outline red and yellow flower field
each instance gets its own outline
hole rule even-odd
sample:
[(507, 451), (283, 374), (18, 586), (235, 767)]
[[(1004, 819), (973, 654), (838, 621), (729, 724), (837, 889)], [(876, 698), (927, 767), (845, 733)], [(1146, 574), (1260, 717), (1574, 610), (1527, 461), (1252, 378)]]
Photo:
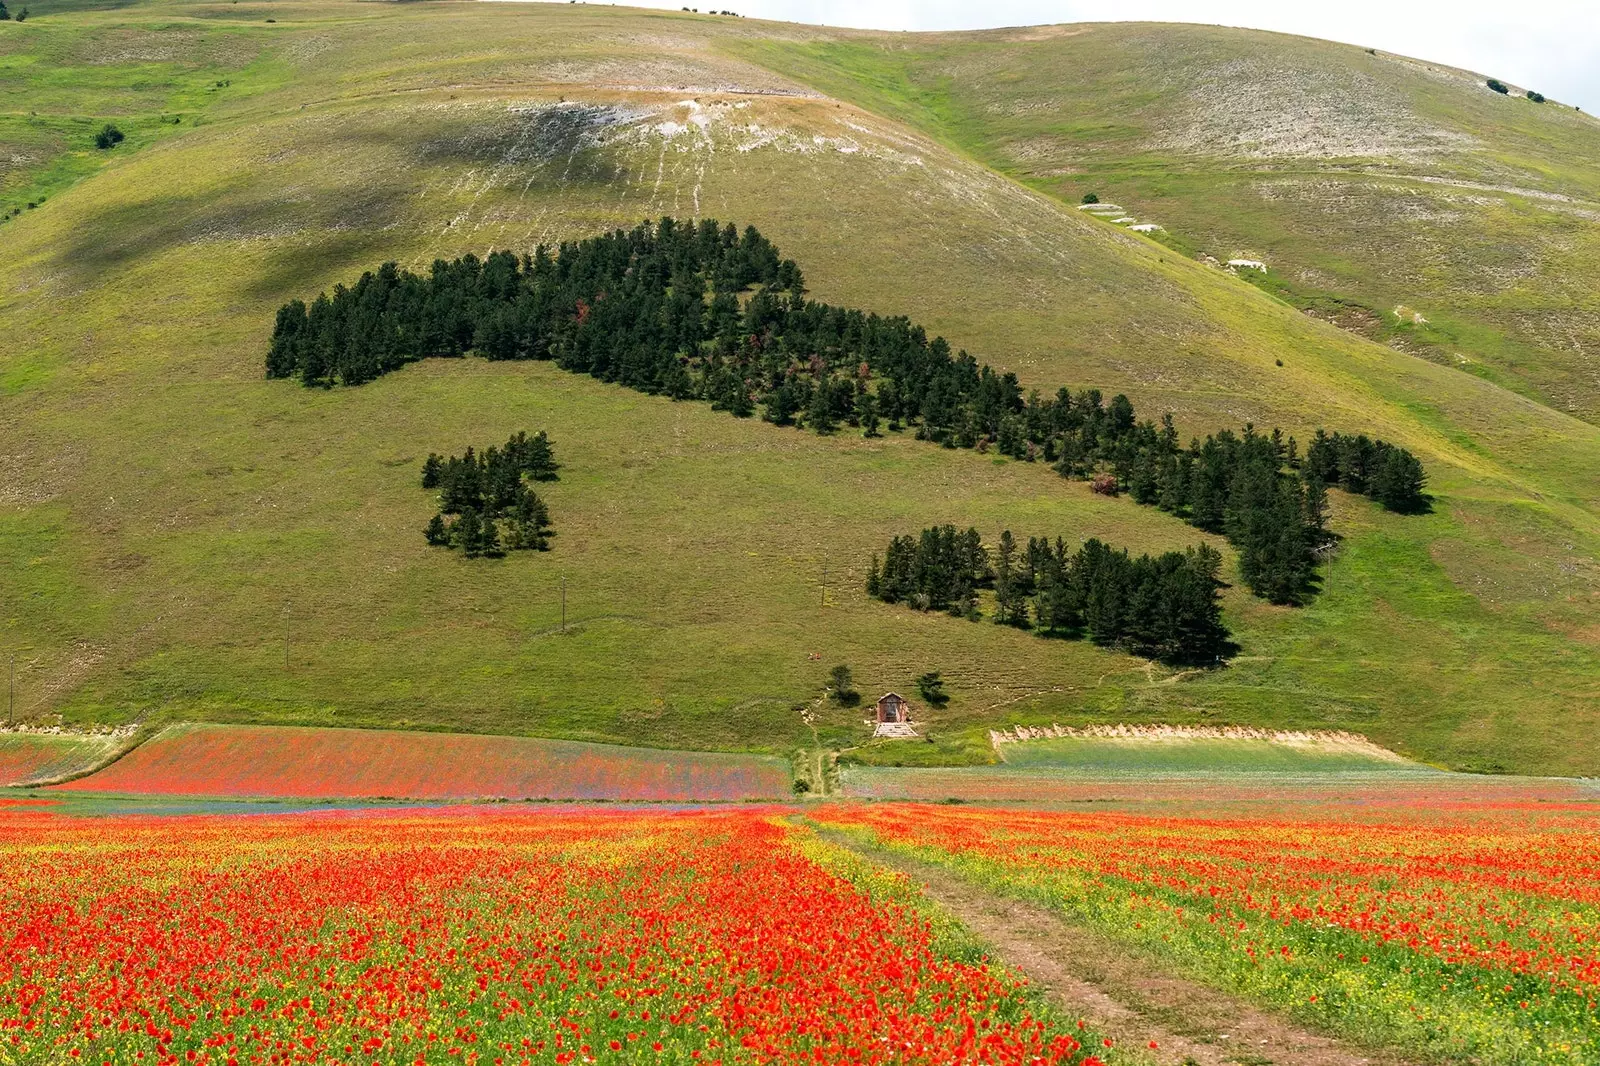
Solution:
[(855, 1063), (1093, 1063), (1112, 1052), (983, 955), (972, 939), (869, 857), (883, 850), (938, 864), (997, 895), (1026, 898), (1185, 974), (1360, 1045), (1399, 1047), (1414, 1062), (1595, 1063), (1600, 1054), (1600, 811), (1588, 802), (1396, 803), (1369, 807), (1307, 803), (1266, 816), (1217, 807), (1204, 814), (983, 809), (909, 804), (817, 804), (796, 808), (659, 811), (533, 810), (499, 805), (428, 810), (332, 810), (309, 814), (146, 816), (34, 799), (0, 800), (0, 1063), (194, 1064)]
[(766, 813), (536, 813), (486, 809), (430, 812), (335, 812), (299, 816), (60, 817), (46, 805), (12, 804), (0, 815), (0, 1063), (229, 1064), (336, 1063), (1087, 1063), (1076, 1027), (1049, 1017), (1019, 983), (973, 957), (950, 953), (930, 922), (886, 892), (862, 890), (830, 869), (826, 844)]
[(1073, 920), (1166, 960), (1177, 969), (1285, 1012), (1312, 1026), (1441, 1062), (1600, 1063), (1600, 804), (1582, 803), (1393, 804), (1376, 809), (1309, 806), (1274, 817), (1181, 817), (1123, 813), (1018, 812), (901, 804), (826, 808), (812, 816), (859, 838), (945, 866), (994, 890), (1041, 901)]

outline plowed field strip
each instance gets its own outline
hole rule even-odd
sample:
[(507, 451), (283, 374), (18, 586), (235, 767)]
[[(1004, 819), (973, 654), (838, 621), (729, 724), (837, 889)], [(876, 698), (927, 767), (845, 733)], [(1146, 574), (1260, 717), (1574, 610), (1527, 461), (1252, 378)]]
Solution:
[(824, 832), (830, 839), (903, 872), (923, 886), (926, 894), (986, 942), (1007, 967), (1028, 977), (1062, 1007), (1101, 1031), (1111, 1033), (1121, 1048), (1148, 1049), (1147, 1054), (1160, 1066), (1401, 1066), (1406, 1060), (1381, 1052), (1358, 1049), (1304, 1029), (1201, 984), (1162, 972), (1158, 965), (1035, 904), (996, 896), (934, 865), (875, 849), (865, 849), (847, 836)]

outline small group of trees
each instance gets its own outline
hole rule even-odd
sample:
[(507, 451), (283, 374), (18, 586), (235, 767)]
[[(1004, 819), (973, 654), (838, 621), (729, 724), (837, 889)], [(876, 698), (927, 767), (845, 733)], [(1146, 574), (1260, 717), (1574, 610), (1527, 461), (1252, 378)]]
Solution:
[(1389, 510), (1404, 514), (1419, 513), (1428, 510), (1429, 502), (1425, 494), (1426, 476), (1420, 461), (1410, 452), (1381, 440), (1370, 439), (1364, 435), (1328, 434), (1319, 429), (1308, 447), (1304, 464), (1305, 476), (1352, 493), (1368, 496)]
[(102, 150), (108, 150), (125, 140), (125, 136), (121, 130), (113, 124), (107, 123), (95, 134), (94, 141), (96, 148)]
[(511, 437), (503, 448), (490, 447), (478, 454), (469, 446), (464, 455), (446, 458), (430, 453), (422, 468), (422, 488), (438, 490), (439, 509), (423, 531), (429, 545), (461, 549), (469, 556), (498, 556), (509, 550), (549, 550), (552, 532), (548, 507), (526, 481), (557, 481), (557, 465), (547, 434), (542, 431), (531, 437), (522, 431)]
[[(869, 437), (913, 427), (918, 439), (1051, 464), (1065, 477), (1092, 481), (1097, 491), (1131, 495), (1227, 537), (1241, 553), (1241, 576), (1252, 592), (1281, 605), (1300, 603), (1313, 590), (1315, 552), (1331, 539), (1325, 528), (1327, 486), (1359, 483), (1303, 471), (1293, 437), (1226, 430), (1182, 446), (1171, 417), (1141, 422), (1126, 395), (1106, 400), (1098, 390), (1024, 391), (1015, 374), (995, 371), (904, 317), (887, 317), (806, 300), (802, 271), (753, 228), (666, 219), (519, 257), (509, 252), (435, 262), (425, 276), (387, 265), (312, 302), (293, 301), (279, 310), (266, 361), (270, 377), (296, 377), (309, 386), (358, 385), (422, 357), (476, 354), (491, 359), (549, 359), (566, 369), (649, 393), (699, 400), (732, 414), (829, 433), (850, 425)], [(1400, 511), (1423, 510), (1421, 465), (1410, 454), (1378, 442), (1396, 476), (1358, 482), (1409, 487), (1367, 493)]]
[(993, 589), (993, 621), (1058, 637), (1087, 637), (1099, 645), (1121, 647), (1138, 654), (1174, 663), (1209, 663), (1231, 654), (1233, 647), (1220, 613), (1220, 553), (1206, 545), (1179, 552), (1133, 557), (1092, 538), (1073, 551), (1061, 539), (1033, 538), (1021, 549), (1010, 531), (1003, 532), (993, 553), (986, 550), (975, 528), (962, 533), (948, 525), (893, 539), (882, 559), (872, 558), (866, 592), (879, 600), (979, 619), (977, 589)]
[(977, 590), (991, 585), (993, 573), (988, 552), (975, 527), (959, 533), (952, 524), (923, 530), (919, 536), (905, 535), (892, 538), (881, 564), (874, 555), (867, 583), (868, 594), (889, 603), (906, 603), (922, 611), (943, 610), (955, 616), (977, 617)]
[[(13, 18), (3, 1), (4, 0), (0, 0), (0, 21), (7, 21)], [(25, 21), (29, 16), (29, 9), (24, 5), (15, 17), (15, 20), (19, 22)]]

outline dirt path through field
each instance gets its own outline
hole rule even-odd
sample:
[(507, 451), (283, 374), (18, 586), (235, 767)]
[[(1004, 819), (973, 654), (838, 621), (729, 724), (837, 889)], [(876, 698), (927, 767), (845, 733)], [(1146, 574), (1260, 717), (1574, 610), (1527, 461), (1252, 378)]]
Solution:
[(908, 874), (925, 888), (926, 894), (983, 939), (1009, 968), (1024, 975), (1065, 1009), (1112, 1037), (1119, 1046), (1143, 1052), (1161, 1066), (1402, 1066), (1405, 1059), (1352, 1047), (1311, 1032), (1208, 987), (1162, 972), (1158, 965), (1093, 932), (1073, 925), (1041, 906), (994, 895), (934, 865), (879, 851), (863, 849), (841, 836), (827, 834), (834, 841)]

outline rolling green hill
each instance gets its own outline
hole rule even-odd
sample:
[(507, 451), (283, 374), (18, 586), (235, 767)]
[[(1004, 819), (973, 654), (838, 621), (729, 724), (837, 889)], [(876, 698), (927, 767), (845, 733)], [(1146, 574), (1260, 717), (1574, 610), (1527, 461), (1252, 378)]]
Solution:
[(1270, 276), (1255, 281), (1303, 310), (1406, 352), (1486, 378), (1592, 422), (1600, 419), (1600, 301), (1593, 283), (1600, 257), (1600, 121), (1556, 100), (1536, 104), (1519, 85), (1497, 94), (1484, 75), (1376, 50), (1278, 34), (1207, 27), (1123, 23), (964, 34), (847, 36), (820, 40), (764, 40), (740, 49), (829, 92), (898, 118), (1040, 191), (1074, 204), (1090, 191), (1163, 229), (1158, 239), (1188, 256), (1266, 261)]
[[(1498, 384), (1315, 320), (1252, 284), (1078, 211), (1005, 172), (946, 101), (927, 108), (865, 61), (882, 37), (715, 17), (566, 5), (150, 2), (102, 10), (53, 8), (44, 0), (27, 23), (0, 25), (8, 97), (29, 96), (60, 133), (7, 173), (5, 188), (49, 192), (0, 231), (0, 643), (18, 653), (18, 716), (82, 722), (193, 720), (471, 730), (667, 746), (776, 751), (860, 741), (862, 712), (819, 705), (816, 734), (803, 718), (834, 662), (850, 662), (863, 689), (902, 688), (930, 668), (947, 676), (952, 703), (922, 718), (936, 743), (871, 749), (878, 759), (987, 759), (987, 727), (1015, 722), (1170, 721), (1354, 729), (1419, 760), (1460, 767), (1594, 773), (1600, 756), (1586, 740), (1600, 724), (1599, 428)], [(420, 270), (434, 258), (569, 239), (665, 214), (753, 223), (803, 266), (814, 298), (913, 317), (1032, 386), (1125, 390), (1143, 414), (1173, 410), (1185, 438), (1249, 420), (1305, 436), (1317, 426), (1370, 432), (1412, 448), (1430, 468), (1434, 513), (1405, 518), (1335, 493), (1343, 550), (1310, 607), (1276, 609), (1231, 588), (1224, 611), (1243, 652), (1228, 669), (1179, 674), (1124, 655), (870, 602), (861, 587), (869, 557), (891, 536), (937, 522), (1106, 539), (1141, 552), (1184, 547), (1206, 536), (1171, 517), (1061, 480), (1045, 466), (929, 447), (904, 435), (819, 437), (578, 378), (546, 364), (427, 360), (357, 389), (309, 390), (261, 375), (274, 310), (391, 259)], [(559, 534), (553, 553), (480, 562), (428, 549), (420, 531), (434, 507), (416, 480), (423, 457), (545, 428), (566, 467), (547, 493)], [(130, 127), (125, 145), (96, 154), (80, 138), (110, 119)], [(37, 59), (48, 51), (94, 68), (96, 80), (78, 82)], [(928, 38), (928, 46), (982, 50), (1003, 37)], [(1074, 37), (1005, 43), (1008, 49), (1056, 49)], [(1175, 205), (1151, 214), (1188, 241)], [(190, 106), (197, 71), (211, 87)]]

